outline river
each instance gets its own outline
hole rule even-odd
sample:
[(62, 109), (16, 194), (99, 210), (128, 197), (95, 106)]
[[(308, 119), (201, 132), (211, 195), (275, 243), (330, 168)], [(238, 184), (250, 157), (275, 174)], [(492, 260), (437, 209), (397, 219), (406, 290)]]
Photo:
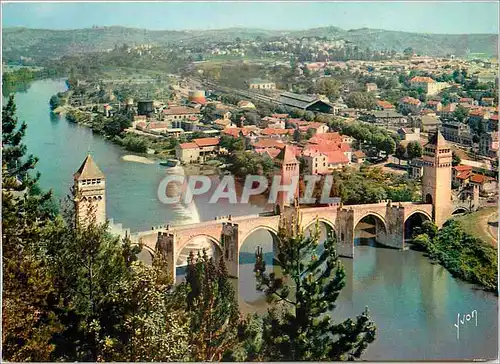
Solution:
[[(369, 347), (363, 359), (370, 360), (454, 360), (496, 357), (498, 336), (497, 298), (493, 294), (483, 292), (474, 286), (455, 279), (441, 266), (432, 264), (419, 252), (378, 248), (368, 245), (355, 245), (354, 260), (344, 260), (348, 275), (347, 287), (343, 290), (333, 315), (337, 321), (360, 314), (367, 305), (378, 329), (376, 341)], [(34, 82), (26, 92), (16, 94), (18, 117), (28, 123), (26, 142), (29, 152), (41, 158), (37, 168), (41, 173), (40, 185), (46, 189), (52, 188), (56, 197), (61, 200), (68, 194), (73, 175), (89, 151), (107, 177), (107, 215), (133, 231), (148, 229), (154, 225), (187, 221), (205, 221), (221, 215), (240, 215), (257, 213), (267, 208), (260, 202), (242, 206), (226, 203), (206, 205), (207, 196), (196, 199), (194, 208), (174, 210), (160, 203), (156, 196), (158, 184), (166, 170), (157, 164), (146, 164), (124, 161), (122, 157), (130, 153), (94, 134), (89, 129), (50, 115), (47, 101), (52, 95), (65, 89), (64, 81), (44, 80)], [(243, 311), (265, 312), (262, 295), (255, 291), (251, 260), (240, 267), (240, 279), (236, 282)], [(272, 237), (265, 231), (257, 231), (248, 238), (241, 251), (247, 259), (258, 245), (264, 245), (264, 250), (270, 251)], [(473, 312), (477, 311), (477, 326), (471, 321), (461, 325), (458, 340), (456, 326), (457, 316)]]

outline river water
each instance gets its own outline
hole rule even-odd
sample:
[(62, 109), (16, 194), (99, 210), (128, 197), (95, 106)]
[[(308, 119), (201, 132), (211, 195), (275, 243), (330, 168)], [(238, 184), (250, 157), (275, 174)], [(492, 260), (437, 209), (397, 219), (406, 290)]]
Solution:
[[(339, 297), (338, 306), (332, 314), (337, 321), (360, 314), (367, 305), (377, 328), (377, 339), (369, 348), (363, 358), (367, 360), (453, 360), (496, 357), (498, 349), (497, 299), (493, 294), (484, 292), (471, 285), (455, 279), (441, 266), (432, 264), (419, 252), (378, 248), (368, 245), (356, 245), (354, 259), (343, 261), (348, 274), (347, 286)], [(154, 225), (209, 220), (221, 215), (243, 215), (257, 213), (266, 209), (261, 201), (242, 206), (223, 203), (208, 206), (206, 196), (196, 199), (193, 207), (173, 210), (157, 200), (157, 187), (166, 170), (157, 164), (144, 164), (124, 161), (122, 157), (128, 153), (85, 128), (50, 115), (48, 101), (52, 95), (65, 89), (64, 81), (44, 80), (34, 82), (26, 92), (16, 94), (18, 117), (28, 123), (26, 142), (29, 152), (41, 158), (37, 168), (42, 174), (40, 185), (46, 189), (52, 188), (57, 198), (62, 199), (68, 194), (73, 174), (90, 151), (107, 178), (107, 215), (133, 231), (145, 230)], [(246, 312), (265, 312), (266, 308), (262, 295), (256, 291), (253, 273), (252, 255), (257, 245), (264, 245), (264, 251), (271, 251), (271, 237), (267, 231), (257, 231), (248, 238), (243, 247), (240, 258), (245, 260), (240, 269), (240, 279), (236, 281), (242, 310)], [(477, 327), (474, 320), (460, 324), (459, 338), (457, 338), (457, 315), (470, 314), (475, 309), (477, 313)]]

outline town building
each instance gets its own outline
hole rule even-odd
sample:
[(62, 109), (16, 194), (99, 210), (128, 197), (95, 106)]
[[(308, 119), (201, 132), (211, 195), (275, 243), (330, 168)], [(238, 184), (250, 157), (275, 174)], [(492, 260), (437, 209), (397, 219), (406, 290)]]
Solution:
[(366, 91), (367, 92), (374, 92), (378, 90), (377, 84), (375, 83), (368, 83), (365, 85)]
[(365, 162), (366, 160), (366, 155), (363, 151), (359, 150), (352, 152), (352, 162), (354, 163), (361, 164)]
[(215, 137), (210, 137), (208, 138), (200, 138), (194, 139), (190, 142), (184, 143), (179, 144), (176, 148), (176, 158), (183, 163), (204, 162), (208, 157), (215, 156), (219, 149), (219, 138)]
[(442, 134), (446, 140), (456, 143), (468, 146), (472, 145), (472, 134), (469, 125), (460, 122), (454, 121), (446, 121), (442, 123), (441, 130)]
[(428, 114), (426, 115), (421, 115), (417, 120), (416, 124), (422, 132), (432, 132), (436, 130), (441, 124), (441, 122), (439, 118), (434, 114)]
[(457, 106), (457, 104), (455, 103), (451, 103), (447, 105), (443, 105), (443, 106), (440, 111), (437, 111), (437, 115), (444, 119), (447, 118), (452, 118)]
[(278, 102), (283, 105), (290, 107), (298, 108), (304, 110), (309, 111), (313, 111), (327, 113), (331, 113), (333, 108), (330, 104), (318, 98), (313, 96), (297, 94), (289, 92), (284, 92), (280, 94)]
[(482, 133), (480, 137), (479, 144), (479, 153), (484, 156), (492, 158), (497, 158), (499, 147), (499, 140), (497, 132), (488, 132), (486, 133)]
[(426, 104), (426, 108), (427, 108), (434, 111), (436, 113), (441, 111), (443, 106), (441, 102), (437, 100), (428, 100)]
[(397, 130), (398, 135), (400, 136), (402, 140), (407, 141), (419, 141), (420, 139), (420, 128), (401, 128)]
[(410, 114), (414, 115), (419, 114), (422, 108), (422, 104), (420, 100), (414, 98), (409, 96), (405, 96), (399, 100), (399, 105), (398, 107), (400, 112), (406, 114)]
[(249, 81), (248, 80), (249, 89), (268, 89), (266, 90), (276, 89), (276, 84), (273, 82), (256, 78)]
[(172, 106), (169, 108), (163, 109), (162, 113), (163, 113), (164, 120), (169, 121), (189, 119), (194, 118), (198, 119), (201, 113), (199, 109), (192, 108), (180, 106)]
[(383, 111), (379, 110), (376, 110), (365, 113), (364, 117), (366, 121), (371, 123), (378, 124), (386, 126), (398, 126), (407, 124), (408, 120), (405, 116), (395, 111), (395, 110), (388, 109)]
[(256, 108), (255, 105), (251, 102), (246, 100), (242, 100), (238, 102), (237, 106), (242, 109), (253, 110), (257, 109)]
[(387, 110), (395, 110), (395, 106), (387, 101), (381, 100), (377, 100), (377, 109), (380, 110), (384, 111)]
[(424, 162), (422, 158), (413, 158), (409, 163), (409, 169), (408, 171), (410, 178), (415, 179), (420, 179), (423, 175), (423, 168)]
[(415, 76), (410, 81), (410, 87), (417, 90), (422, 89), (427, 96), (435, 95), (445, 88), (449, 87), (449, 84), (444, 82), (438, 82), (433, 79), (429, 77), (423, 77)]

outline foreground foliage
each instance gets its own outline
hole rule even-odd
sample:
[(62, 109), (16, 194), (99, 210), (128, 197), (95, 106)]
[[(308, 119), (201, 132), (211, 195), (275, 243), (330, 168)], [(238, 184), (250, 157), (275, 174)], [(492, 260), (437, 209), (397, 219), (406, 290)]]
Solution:
[[(301, 262), (295, 270), (297, 259), (317, 245), (317, 236), (307, 238), (297, 230), (287, 235), (288, 245), (281, 246), (279, 258), (286, 273), (296, 281), (295, 302), (279, 314), (275, 308), (262, 318), (256, 315), (244, 317), (239, 313), (237, 297), (228, 276), (224, 261), (215, 262), (204, 254), (195, 259), (191, 254), (185, 283), (174, 286), (163, 254), (156, 255), (150, 267), (137, 260), (141, 247), (133, 246), (128, 237), (120, 238), (109, 234), (107, 224), (97, 224), (89, 207), (86, 223), (77, 223), (71, 203), (60, 213), (50, 207), (51, 194), (42, 192), (37, 185), (38, 175), (33, 176), (37, 158), (26, 155), (27, 151), (22, 142), (27, 124), (19, 123), (15, 115), (15, 105), (12, 97), (3, 110), (2, 220), (3, 278), (2, 354), (4, 359), (10, 361), (91, 361), (213, 361), (228, 360), (251, 361), (287, 360), (326, 360), (359, 358), (368, 344), (374, 340), (375, 329), (366, 312), (356, 319), (334, 325), (326, 311), (334, 309), (334, 303), (344, 285), (344, 273), (333, 248), (334, 240), (330, 238), (319, 258)], [(259, 259), (258, 280), (279, 288), (271, 293), (282, 295), (286, 288), (272, 275), (266, 278), (265, 268)]]
[(339, 323), (334, 322), (330, 312), (336, 308), (335, 303), (345, 285), (345, 271), (335, 250), (336, 238), (332, 233), (324, 243), (324, 250), (319, 250), (319, 224), (308, 237), (300, 227), (300, 215), (296, 214), (290, 221), (282, 219), (279, 233), (278, 254), (276, 260), (282, 272), (282, 278), (274, 273), (267, 274), (262, 252), (256, 252), (257, 260), (255, 270), (258, 284), (257, 288), (265, 292), (269, 300), (281, 304), (272, 307), (264, 318), (264, 356), (272, 361), (290, 360), (295, 361), (333, 361), (358, 359), (366, 349), (375, 339), (376, 328), (371, 320), (367, 309), (355, 319), (349, 319)]

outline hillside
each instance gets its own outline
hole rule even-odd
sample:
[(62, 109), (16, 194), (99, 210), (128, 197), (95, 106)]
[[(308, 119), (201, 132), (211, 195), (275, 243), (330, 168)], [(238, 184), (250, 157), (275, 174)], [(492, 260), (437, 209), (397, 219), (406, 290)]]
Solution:
[(364, 29), (345, 30), (335, 27), (327, 27), (296, 31), (284, 31), (238, 28), (198, 31), (155, 31), (142, 29), (114, 26), (96, 28), (69, 30), (58, 30), (15, 28), (7, 28), (3, 30), (3, 55), (6, 60), (17, 60), (21, 56), (37, 59), (44, 58), (57, 58), (64, 55), (72, 55), (84, 52), (103, 51), (125, 43), (130, 45), (141, 44), (151, 44), (166, 46), (181, 42), (185, 44), (204, 44), (208, 42), (218, 42), (233, 41), (238, 37), (243, 40), (270, 39), (285, 36), (301, 38), (306, 37), (325, 37), (331, 39), (342, 39), (353, 43), (363, 49), (368, 47), (374, 50), (393, 49), (397, 51), (402, 51), (409, 46), (419, 53), (429, 55), (444, 55), (449, 54), (464, 55), (467, 49), (474, 53), (485, 53), (491, 55), (497, 54), (498, 36), (493, 34), (453, 35), (423, 34), (362, 28)]

